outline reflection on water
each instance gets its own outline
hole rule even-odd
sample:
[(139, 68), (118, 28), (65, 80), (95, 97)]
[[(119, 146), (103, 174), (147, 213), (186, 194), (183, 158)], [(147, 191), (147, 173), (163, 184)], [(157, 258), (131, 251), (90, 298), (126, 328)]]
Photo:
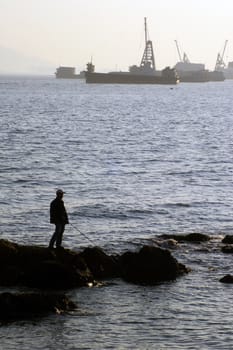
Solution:
[(171, 252), (182, 262), (193, 269), (190, 274), (174, 282), (151, 287), (133, 286), (118, 280), (99, 288), (82, 288), (71, 292), (71, 296), (78, 304), (78, 310), (72, 314), (20, 321), (0, 326), (1, 345), (3, 349), (129, 349), (229, 349), (233, 347), (233, 340), (230, 329), (232, 323), (231, 286), (223, 285), (217, 281), (226, 273), (231, 273), (232, 258), (221, 253), (219, 236), (232, 232), (233, 188), (232, 184), (233, 162), (232, 141), (233, 137), (232, 120), (232, 83), (180, 84), (172, 89), (168, 86), (89, 86), (80, 81), (45, 79), (1, 78), (0, 91), (1, 104), (0, 193), (1, 227), (1, 238), (7, 238), (19, 243), (47, 245), (53, 229), (49, 222), (49, 203), (53, 199), (56, 188), (61, 187), (66, 190), (65, 201), (72, 225), (67, 226), (64, 237), (64, 246), (79, 249), (89, 244), (98, 245), (111, 252), (121, 252), (127, 249), (135, 249), (146, 243), (153, 244), (158, 234), (200, 232), (212, 235), (218, 239), (214, 246), (201, 247), (186, 245), (177, 247)]

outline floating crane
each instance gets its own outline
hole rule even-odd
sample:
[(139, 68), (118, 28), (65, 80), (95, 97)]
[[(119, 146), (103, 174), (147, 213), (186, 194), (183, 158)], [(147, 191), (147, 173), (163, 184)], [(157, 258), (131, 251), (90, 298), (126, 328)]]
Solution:
[(151, 40), (148, 40), (147, 22), (147, 18), (145, 16), (144, 20), (145, 36), (145, 47), (144, 51), (140, 65), (140, 67), (148, 67), (153, 69), (153, 70), (157, 69), (155, 67), (155, 62), (153, 49), (153, 45)]
[(183, 58), (182, 58), (179, 47), (177, 40), (175, 40), (175, 42), (178, 54), (180, 61), (181, 62), (186, 63), (190, 63), (190, 61), (186, 53), (184, 51), (183, 56)]
[(215, 71), (220, 71), (224, 69), (225, 67), (226, 69), (226, 63), (225, 65), (224, 58), (225, 52), (228, 42), (228, 40), (226, 40), (224, 46), (222, 54), (218, 53), (215, 67)]

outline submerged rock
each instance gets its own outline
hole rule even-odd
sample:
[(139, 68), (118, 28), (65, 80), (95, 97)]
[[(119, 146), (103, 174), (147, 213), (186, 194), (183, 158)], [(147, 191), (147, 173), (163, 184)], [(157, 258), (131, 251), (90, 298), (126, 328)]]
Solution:
[(172, 239), (167, 239), (160, 241), (155, 241), (155, 242), (159, 247), (168, 249), (172, 249), (177, 248), (178, 242), (174, 239), (170, 238)]
[(144, 246), (138, 253), (128, 252), (124, 253), (120, 258), (120, 261), (122, 276), (124, 280), (135, 283), (152, 285), (158, 283), (158, 282), (175, 280), (179, 276), (190, 271), (186, 267), (178, 262), (171, 254), (168, 250), (157, 247), (148, 246)]
[(197, 243), (202, 242), (206, 242), (210, 240), (210, 237), (207, 235), (199, 233), (190, 233), (192, 234), (183, 235), (183, 234), (179, 235), (173, 234), (166, 235), (166, 234), (161, 236), (165, 239), (174, 239), (179, 242), (183, 241), (184, 242), (195, 242)]
[(230, 244), (230, 246), (226, 245), (228, 246), (223, 246), (221, 249), (221, 250), (223, 253), (232, 254), (233, 252), (233, 248)]
[(0, 293), (0, 320), (16, 319), (21, 318), (27, 317), (38, 316), (50, 313), (62, 313), (68, 311), (74, 310), (76, 308), (76, 304), (63, 294), (52, 294), (30, 293)]
[(219, 282), (226, 283), (233, 283), (233, 276), (229, 274), (227, 275), (226, 275), (218, 281), (221, 281)]

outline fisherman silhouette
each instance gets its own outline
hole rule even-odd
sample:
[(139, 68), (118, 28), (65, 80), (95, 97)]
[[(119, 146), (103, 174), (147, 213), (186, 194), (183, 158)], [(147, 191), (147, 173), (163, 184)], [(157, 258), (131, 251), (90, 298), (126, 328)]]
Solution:
[(57, 248), (61, 247), (62, 240), (65, 227), (66, 224), (69, 224), (68, 216), (64, 205), (63, 198), (64, 193), (63, 190), (59, 189), (56, 192), (56, 197), (50, 204), (50, 223), (55, 224), (55, 231), (52, 236), (49, 243), (49, 247), (51, 250), (54, 246), (55, 243)]

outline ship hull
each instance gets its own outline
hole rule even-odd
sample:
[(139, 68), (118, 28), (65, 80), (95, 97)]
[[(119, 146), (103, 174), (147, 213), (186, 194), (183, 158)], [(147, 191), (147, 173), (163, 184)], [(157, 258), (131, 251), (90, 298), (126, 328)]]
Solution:
[(86, 72), (86, 83), (105, 84), (176, 84), (179, 82), (178, 78), (174, 76), (168, 77), (164, 76), (148, 75), (136, 75), (128, 73), (90, 73)]
[(218, 82), (220, 82), (225, 80), (225, 76), (224, 76), (223, 72), (217, 71), (209, 71), (209, 80), (215, 82), (213, 81)]
[(224, 70), (223, 72), (225, 79), (231, 79), (232, 81), (233, 77), (233, 69), (227, 69), (229, 68), (225, 69)]
[(76, 74), (72, 75), (56, 75), (56, 79), (84, 79), (84, 76), (80, 74)]
[(202, 71), (177, 71), (180, 79), (180, 82), (190, 82), (194, 83), (207, 82), (211, 79), (209, 79), (208, 71), (204, 70)]
[(220, 82), (225, 80), (225, 78), (223, 74), (217, 74), (220, 72), (216, 72), (214, 71), (212, 72), (207, 72), (207, 74), (195, 74), (197, 73), (191, 74), (186, 74), (178, 73), (180, 78), (180, 82), (184, 82), (201, 83), (214, 81), (216, 82)]

